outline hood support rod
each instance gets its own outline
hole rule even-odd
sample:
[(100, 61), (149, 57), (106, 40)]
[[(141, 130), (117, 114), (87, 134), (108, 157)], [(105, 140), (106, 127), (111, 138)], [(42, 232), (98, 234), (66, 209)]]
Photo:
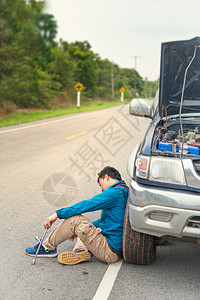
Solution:
[(184, 139), (183, 132), (182, 119), (181, 114), (182, 110), (183, 100), (185, 88), (186, 79), (188, 70), (192, 63), (196, 55), (196, 48), (200, 46), (199, 45), (195, 45), (193, 56), (188, 65), (185, 71), (183, 83), (181, 98), (181, 100), (179, 112), (181, 134), (182, 145), (181, 150), (181, 158), (183, 155), (183, 151)]

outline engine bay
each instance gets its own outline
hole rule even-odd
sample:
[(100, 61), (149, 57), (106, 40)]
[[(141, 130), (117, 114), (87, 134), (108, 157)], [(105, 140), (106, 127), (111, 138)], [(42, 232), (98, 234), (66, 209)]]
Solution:
[(173, 125), (159, 127), (156, 142), (156, 150), (165, 153), (174, 153), (188, 155), (192, 155), (196, 156), (200, 155), (200, 125), (198, 124), (183, 124), (182, 129), (182, 131), (180, 125), (181, 124), (171, 124)]

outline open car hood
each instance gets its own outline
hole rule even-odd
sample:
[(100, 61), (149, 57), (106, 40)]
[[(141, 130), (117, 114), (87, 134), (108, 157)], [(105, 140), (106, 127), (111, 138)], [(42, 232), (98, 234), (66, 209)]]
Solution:
[(183, 87), (185, 72), (186, 76), (183, 98), (181, 114), (185, 114), (200, 113), (200, 37), (196, 37), (196, 38), (189, 40), (162, 43), (161, 56), (160, 83), (159, 92), (159, 113), (161, 117), (164, 117), (179, 114), (181, 102)]

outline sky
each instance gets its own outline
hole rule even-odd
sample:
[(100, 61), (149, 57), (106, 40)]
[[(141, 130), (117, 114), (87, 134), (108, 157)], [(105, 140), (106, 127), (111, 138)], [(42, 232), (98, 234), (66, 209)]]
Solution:
[(161, 43), (170, 41), (190, 39), (200, 35), (200, 0), (194, 0), (120, 0), (46, 0), (46, 6), (45, 11), (50, 14), (53, 14), (58, 25), (58, 31), (57, 40), (61, 39), (68, 42), (83, 41), (87, 40), (92, 47), (93, 52), (98, 53), (102, 59), (108, 59), (123, 68), (135, 68), (144, 79), (157, 80), (160, 72), (160, 61)]

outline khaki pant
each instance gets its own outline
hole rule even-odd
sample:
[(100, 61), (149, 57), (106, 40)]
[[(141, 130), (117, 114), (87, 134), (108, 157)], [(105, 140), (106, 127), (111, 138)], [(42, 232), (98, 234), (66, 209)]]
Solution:
[(111, 250), (109, 246), (105, 237), (101, 232), (101, 228), (96, 228), (88, 219), (81, 215), (76, 215), (65, 220), (53, 230), (47, 239), (44, 244), (49, 250), (53, 250), (60, 244), (75, 234), (78, 236), (76, 245), (72, 251), (85, 250), (90, 250), (94, 256), (100, 260), (109, 264), (115, 262), (119, 259), (118, 255)]

